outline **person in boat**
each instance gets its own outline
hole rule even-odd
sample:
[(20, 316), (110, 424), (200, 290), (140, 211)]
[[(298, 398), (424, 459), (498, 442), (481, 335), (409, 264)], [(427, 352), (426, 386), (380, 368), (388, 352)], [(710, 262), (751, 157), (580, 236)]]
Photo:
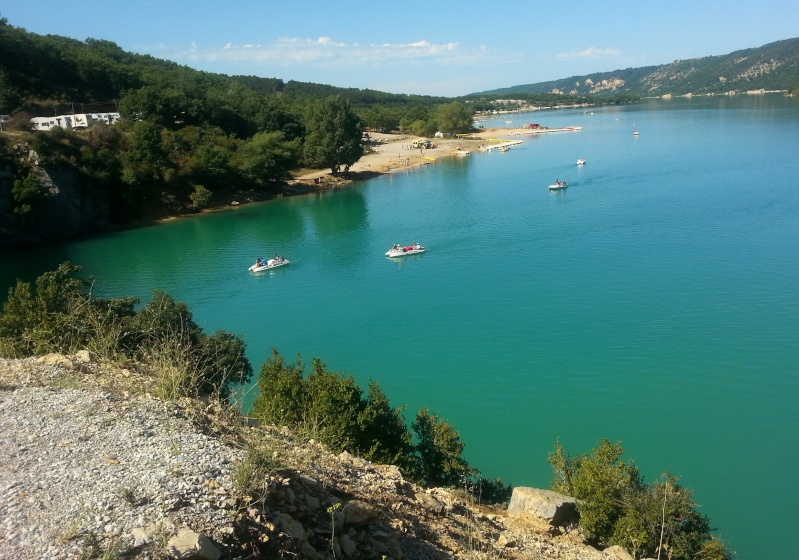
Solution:
[(255, 265), (257, 267), (259, 267), (263, 266), (263, 263), (261, 258), (257, 258)]

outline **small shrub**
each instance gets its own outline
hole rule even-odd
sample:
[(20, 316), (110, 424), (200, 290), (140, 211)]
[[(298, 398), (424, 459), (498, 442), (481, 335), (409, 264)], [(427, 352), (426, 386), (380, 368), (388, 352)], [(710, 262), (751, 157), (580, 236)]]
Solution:
[(247, 447), (245, 459), (237, 465), (233, 476), (233, 480), (236, 487), (245, 492), (253, 492), (265, 494), (269, 477), (280, 472), (286, 466), (282, 463), (278, 446), (273, 444), (268, 440), (264, 440), (251, 444)]
[(212, 194), (210, 190), (205, 187), (201, 185), (195, 185), (193, 191), (190, 195), (191, 202), (197, 209), (201, 209), (206, 207), (210, 201)]
[(121, 498), (127, 503), (131, 505), (136, 505), (139, 501), (135, 491), (129, 487), (125, 487), (120, 489), (119, 493)]

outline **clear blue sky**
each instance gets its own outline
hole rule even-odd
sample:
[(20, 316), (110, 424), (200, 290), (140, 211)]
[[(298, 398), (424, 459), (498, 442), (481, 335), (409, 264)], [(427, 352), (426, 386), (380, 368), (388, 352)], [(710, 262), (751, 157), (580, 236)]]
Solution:
[(799, 36), (799, 3), (795, 0), (764, 0), (760, 2), (674, 0), (670, 2), (616, 1), (486, 1), (404, 0), (400, 2), (332, 0), (102, 0), (57, 1), (49, 0), (0, 0), (0, 14), (12, 25), (42, 35), (51, 34), (80, 39), (93, 38), (113, 41), (125, 50), (167, 59), (198, 69), (227, 74), (252, 75), (402, 93), (452, 96), (615, 69), (670, 63), (675, 60), (722, 54)]

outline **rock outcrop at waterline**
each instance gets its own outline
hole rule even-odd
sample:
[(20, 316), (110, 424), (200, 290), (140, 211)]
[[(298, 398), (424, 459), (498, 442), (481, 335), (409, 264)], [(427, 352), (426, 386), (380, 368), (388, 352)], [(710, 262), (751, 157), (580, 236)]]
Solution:
[[(260, 427), (216, 403), (188, 399), (168, 403), (147, 395), (148, 380), (134, 369), (93, 363), (86, 352), (76, 356), (0, 361), (0, 558), (20, 559), (97, 557), (152, 558), (233, 558), (376, 559), (380, 560), (472, 558), (608, 560), (608, 555), (582, 544), (578, 533), (554, 528), (546, 521), (526, 514), (509, 517), (504, 507), (482, 507), (460, 490), (424, 489), (406, 480), (397, 467), (373, 464), (347, 453), (334, 456), (317, 443), (303, 441), (282, 428)], [(259, 441), (270, 468), (254, 474), (243, 467), (248, 462), (247, 442)], [(241, 490), (249, 472), (251, 485)]]
[(39, 164), (38, 157), (27, 145), (14, 146), (14, 153), (31, 164), (31, 173), (37, 180), (44, 194), (34, 211), (26, 215), (15, 214), (12, 191), (14, 180), (14, 173), (8, 165), (0, 164), (0, 249), (39, 244), (99, 231), (109, 224), (110, 206), (106, 190), (87, 188), (75, 168), (64, 165), (55, 165), (48, 167)]

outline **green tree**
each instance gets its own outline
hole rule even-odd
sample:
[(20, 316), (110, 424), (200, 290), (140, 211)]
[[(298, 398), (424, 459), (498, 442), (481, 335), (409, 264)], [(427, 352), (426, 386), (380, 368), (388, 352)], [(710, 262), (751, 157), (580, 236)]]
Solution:
[(352, 109), (349, 102), (340, 96), (331, 96), (313, 104), (307, 118), (306, 127), (308, 133), (305, 140), (305, 157), (311, 165), (332, 169), (332, 174), (338, 174), (343, 166), (345, 173), (363, 154), (363, 148), (361, 144), (362, 125), (360, 120)]
[(291, 141), (305, 136), (305, 129), (300, 119), (295, 115), (282, 107), (273, 99), (269, 99), (266, 103), (262, 104), (255, 119), (260, 132), (282, 132), (286, 140)]
[(271, 357), (267, 359), (260, 370), (258, 384), (258, 393), (254, 400), (251, 412), (252, 416), (267, 424), (295, 427), (299, 426), (303, 420), (305, 396), (305, 386), (303, 376), (303, 365), (299, 355), (295, 364), (287, 364), (277, 350), (273, 348)]
[(421, 472), (421, 478), (426, 485), (437, 486), (451, 486), (459, 484), (465, 476), (469, 475), (469, 466), (462, 456), (464, 444), (460, 439), (460, 435), (453, 426), (425, 408), (419, 411), (412, 426), (418, 440), (416, 446)]
[(360, 112), (363, 120), (364, 126), (373, 129), (387, 132), (399, 129), (401, 116), (394, 110), (388, 107), (384, 107), (380, 106), (371, 108)]
[(13, 213), (20, 216), (31, 216), (47, 198), (47, 192), (43, 187), (40, 181), (33, 171), (29, 171), (24, 178), (14, 180), (11, 192), (14, 204), (13, 209)]
[(401, 131), (414, 133), (412, 129), (418, 126), (425, 126), (431, 116), (431, 111), (429, 107), (425, 106), (414, 106), (407, 109), (400, 119), (399, 126)]
[(312, 365), (312, 370), (306, 380), (306, 399), (303, 423), (304, 431), (337, 451), (357, 452), (360, 437), (358, 420), (362, 405), (360, 389), (352, 376), (328, 371), (321, 359), (315, 358)]
[(677, 484), (677, 478), (667, 473), (662, 475), (662, 480), (645, 486), (636, 467), (621, 460), (623, 453), (621, 444), (602, 439), (590, 455), (569, 458), (558, 441), (549, 459), (554, 475), (552, 489), (578, 498), (577, 508), (580, 515), (580, 525), (589, 541), (602, 545), (618, 544), (631, 551), (635, 557), (658, 556), (663, 552), (671, 560), (686, 560), (705, 557), (717, 560), (726, 560), (728, 554), (725, 546), (711, 535), (712, 529), (708, 518), (698, 512), (691, 492)]
[(457, 101), (453, 101), (452, 103), (439, 106), (435, 113), (434, 119), (437, 125), (439, 131), (450, 134), (463, 133), (472, 130), (473, 115), (470, 109), (465, 105)]
[[(17, 108), (21, 102), (21, 98), (19, 94), (10, 84), (5, 72), (1, 66), (0, 69), (0, 113), (5, 114), (9, 114)], [(6, 131), (7, 124), (2, 122), (2, 129)]]
[(242, 174), (250, 180), (259, 183), (268, 183), (273, 181), (288, 178), (290, 169), (296, 166), (298, 162), (296, 144), (284, 141), (283, 132), (266, 132), (257, 134), (243, 144), (236, 155), (235, 162)]
[(201, 372), (198, 389), (200, 394), (208, 395), (216, 393), (223, 398), (228, 398), (233, 386), (249, 383), (253, 372), (251, 364), (245, 356), (246, 344), (241, 336), (222, 330), (218, 330), (210, 335), (203, 335), (196, 349), (195, 357), (197, 370)]
[(558, 478), (569, 481), (567, 485), (553, 484), (553, 490), (564, 492), (580, 500), (577, 507), (580, 517), (580, 523), (588, 539), (606, 545), (613, 534), (615, 524), (622, 514), (623, 497), (641, 488), (640, 476), (636, 467), (621, 460), (623, 452), (620, 442), (613, 443), (606, 439), (602, 439), (591, 455), (586, 455), (570, 460), (563, 455), (562, 449), (549, 458), (551, 464), (555, 463), (558, 469), (568, 471), (567, 475), (559, 474)]
[(359, 429), (358, 446), (362, 456), (368, 460), (383, 464), (392, 464), (400, 466), (411, 472), (416, 468), (412, 458), (412, 434), (406, 425), (403, 413), (405, 407), (393, 408), (382, 390), (376, 382), (370, 380), (367, 400), (363, 401), (358, 418)]

